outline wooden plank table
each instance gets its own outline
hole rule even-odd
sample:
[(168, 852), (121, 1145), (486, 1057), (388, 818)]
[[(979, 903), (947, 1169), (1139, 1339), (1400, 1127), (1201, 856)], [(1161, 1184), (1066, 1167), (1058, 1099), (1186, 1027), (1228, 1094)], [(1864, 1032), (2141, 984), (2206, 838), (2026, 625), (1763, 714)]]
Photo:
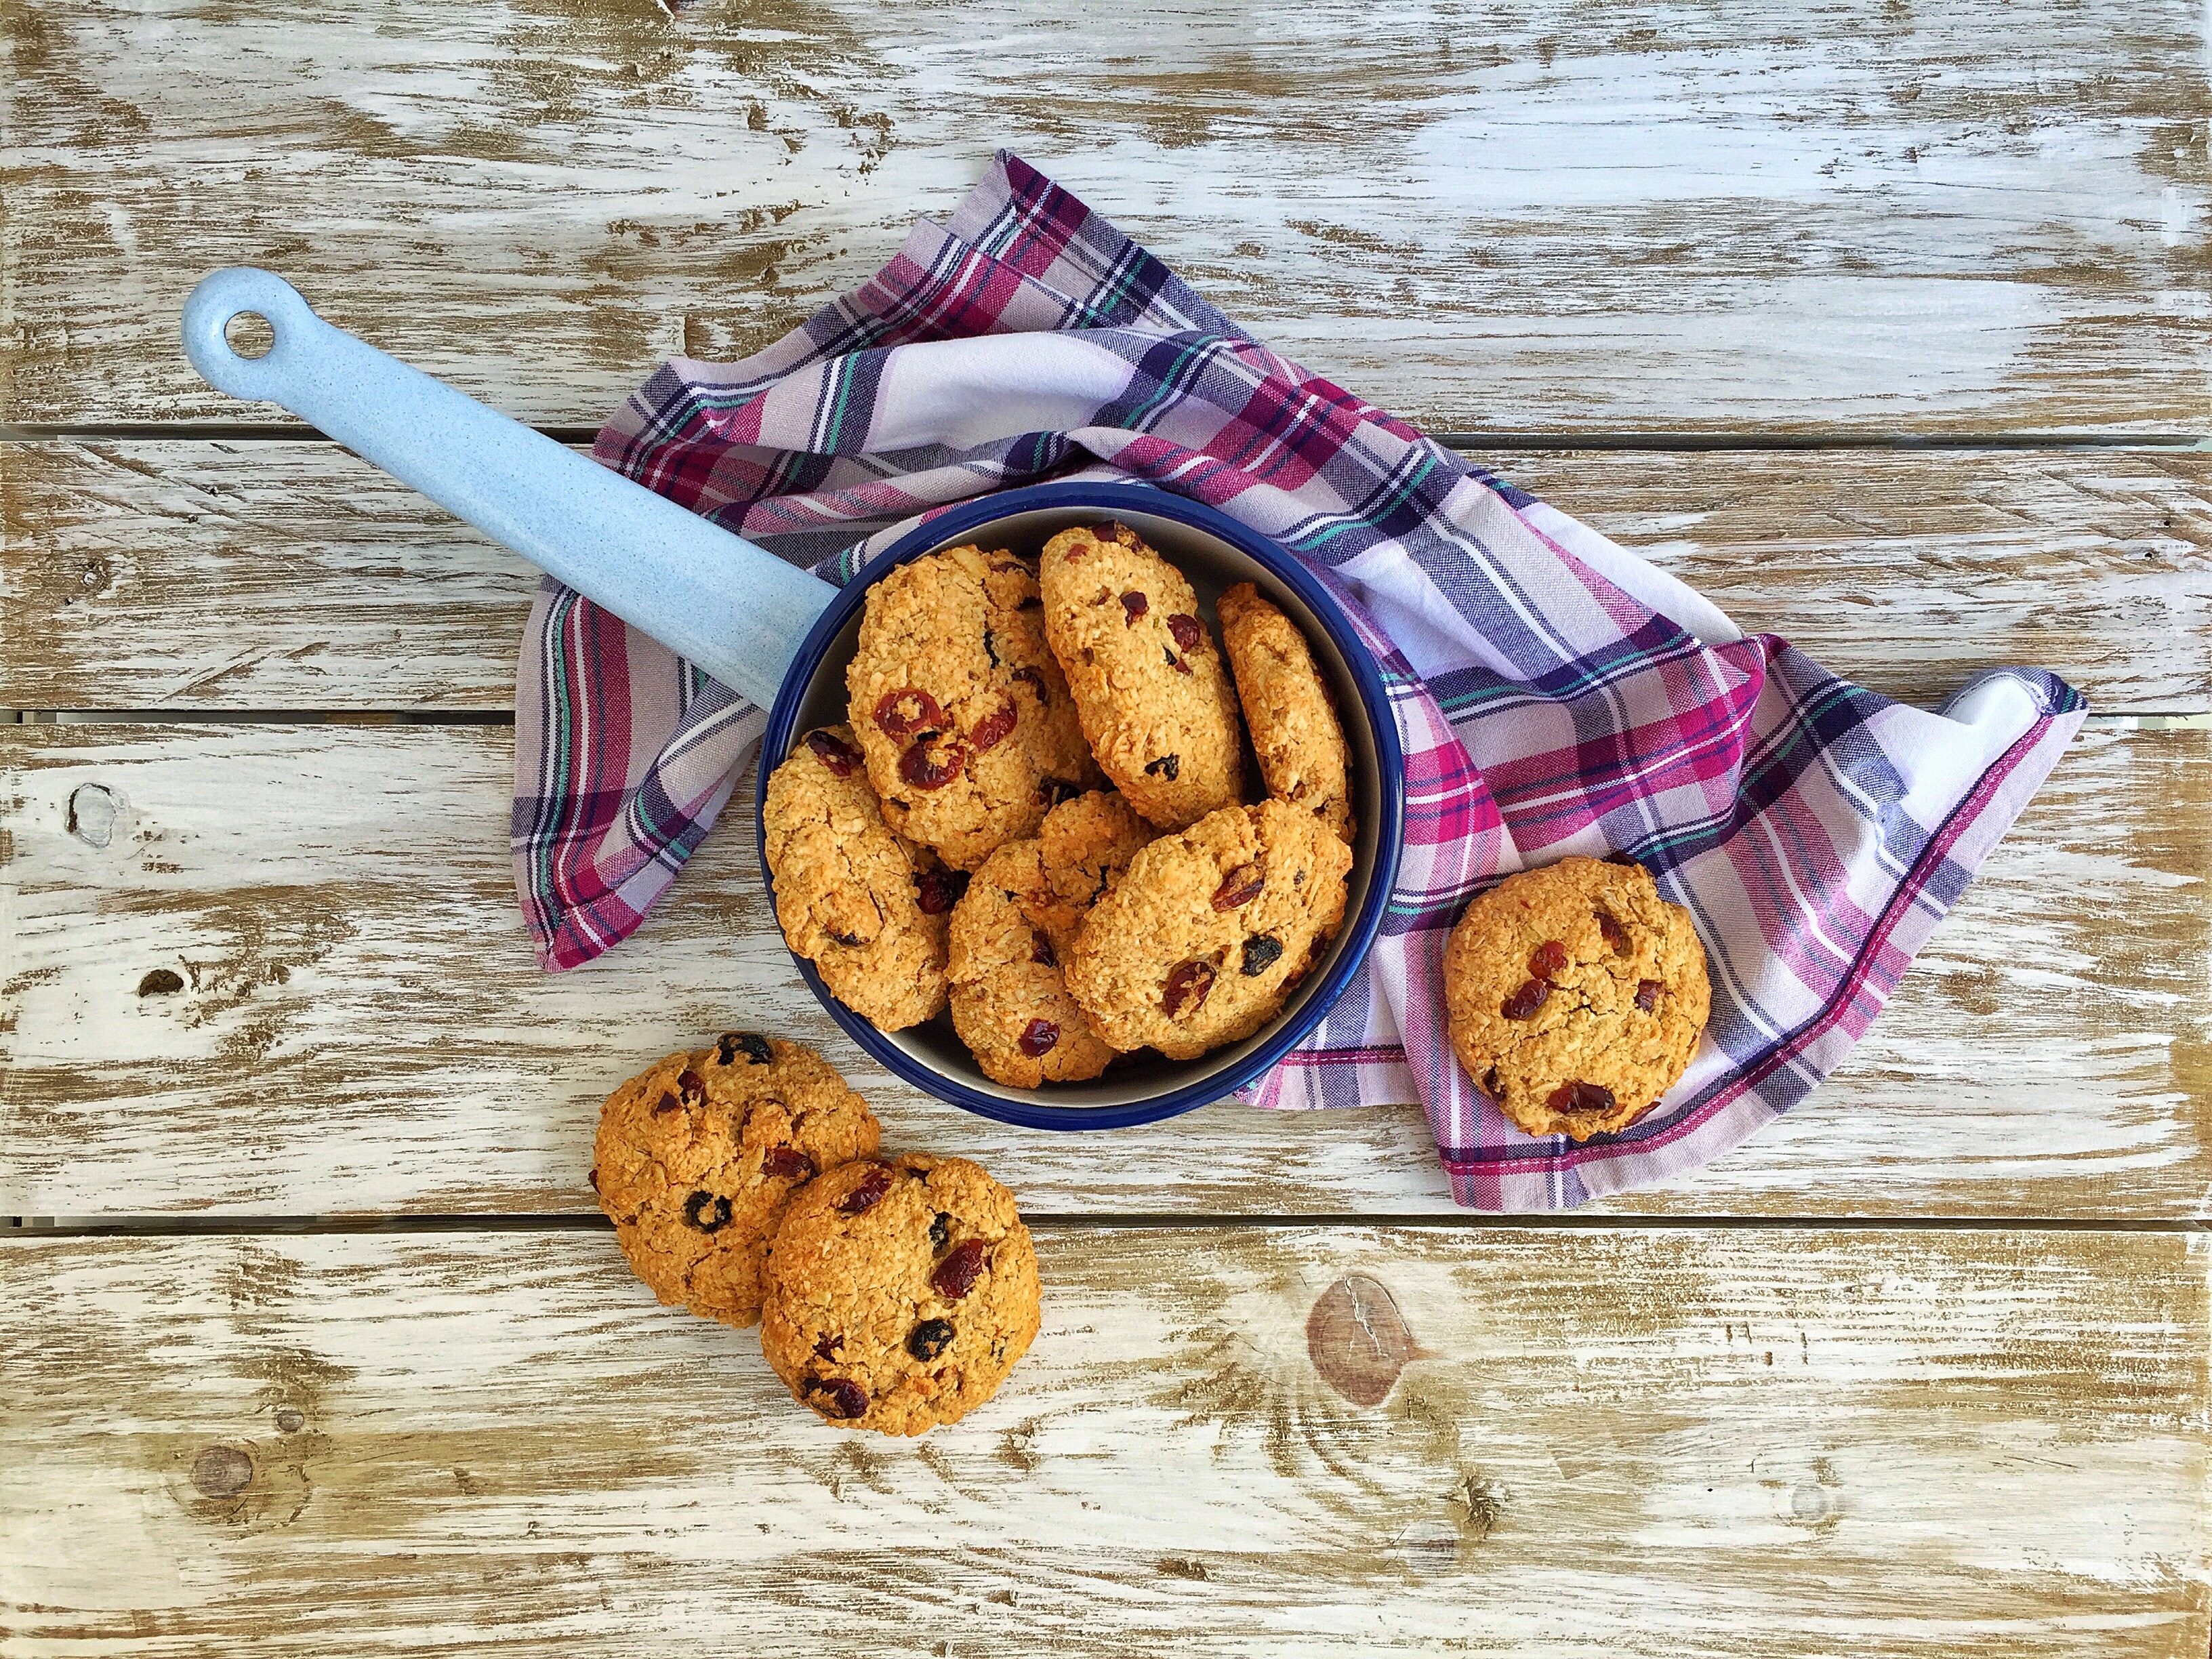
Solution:
[[(1218, 3), (1090, 14), (1019, 0), (494, 3), (22, 0), (0, 15), (0, 1654), (779, 1653), (2206, 1654), (2212, 1182), (2211, 104), (2201, 6), (1872, 1), (1823, 7)], [(1452, 1209), (1417, 1108), (1274, 1117), (1224, 1104), (1148, 1129), (1063, 1138), (983, 1124), (893, 1084), (838, 1036), (787, 971), (744, 837), (719, 832), (632, 943), (557, 980), (532, 965), (504, 862), (514, 652), (533, 573), (296, 423), (210, 392), (173, 344), (182, 295), (216, 264), (274, 264), (336, 321), (573, 441), (665, 354), (740, 354), (885, 258), (916, 213), (947, 210), (1000, 142), (1045, 166), (1292, 356), (1432, 428), (1876, 690), (1926, 703), (1992, 664), (2047, 665), (2087, 693), (2092, 722), (1844, 1069), (1781, 1124), (1690, 1180), (1554, 1218), (1475, 1219)], [(659, 1308), (625, 1269), (583, 1183), (598, 1100), (623, 1074), (739, 1017), (820, 1043), (878, 1106), (889, 1141), (974, 1155), (1014, 1186), (1039, 1230), (1045, 1331), (999, 1398), (917, 1443), (861, 1443), (790, 1407), (742, 1334)]]

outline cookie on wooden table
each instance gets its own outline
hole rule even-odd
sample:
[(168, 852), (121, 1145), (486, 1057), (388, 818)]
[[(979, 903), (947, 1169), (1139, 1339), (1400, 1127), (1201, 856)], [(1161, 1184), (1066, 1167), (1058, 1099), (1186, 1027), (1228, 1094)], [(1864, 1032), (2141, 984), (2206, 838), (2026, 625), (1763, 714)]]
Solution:
[(1125, 526), (1103, 524), (1062, 531), (1048, 540), (1039, 567), (1046, 638), (1064, 669), (1083, 730), (1103, 771), (1140, 815), (1165, 830), (1180, 830), (1243, 796), (1243, 760), (1235, 695), (1188, 580)]
[(908, 1436), (955, 1421), (991, 1397), (1035, 1338), (1041, 1317), (1036, 1255), (1012, 1194), (971, 1162), (910, 1153), (890, 1163), (861, 1162), (827, 1172), (792, 1200), (769, 1246), (763, 1277), (763, 1352), (795, 1398), (835, 1425)]
[(1467, 1072), (1515, 1124), (1531, 1135), (1565, 1134), (1577, 1142), (1626, 1127), (1650, 1109), (1686, 1071), (1708, 1018), (1711, 996), (1705, 954), (1686, 909), (1662, 900), (1650, 874), (1639, 865), (1573, 857), (1512, 876), (1473, 901), (1449, 937), (1443, 961), (1450, 1040)]
[(1058, 665), (1044, 640), (1035, 566), (1009, 553), (966, 546), (930, 555), (895, 568), (870, 588), (848, 678), (850, 721), (887, 824), (897, 834), (934, 848), (951, 866), (972, 871), (1000, 844), (1033, 835), (1050, 804), (1102, 782)]
[(750, 1032), (732, 1031), (708, 1049), (672, 1054), (616, 1090), (602, 1107), (591, 1180), (633, 1270), (662, 1302), (742, 1328), (757, 1322), (761, 1300), (760, 1272), (766, 1243), (787, 1197), (821, 1170), (875, 1155), (879, 1128), (866, 1104), (825, 1060), (807, 1048)]
[(834, 996), (885, 1031), (903, 1029), (933, 1017), (945, 1006), (945, 939), (951, 910), (967, 878), (943, 868), (933, 854), (896, 836), (885, 823), (849, 727), (836, 726), (806, 733), (769, 779), (764, 805), (767, 854), (780, 926), (793, 951), (813, 963)]
[(1222, 808), (1178, 835), (1162, 837), (1144, 848), (1084, 924), (1066, 961), (1066, 982), (1103, 1041), (1125, 1050), (1150, 1045), (1172, 1059), (1189, 1059), (1250, 1035), (1273, 1017), (1342, 922), (1352, 851), (1321, 819), (1304, 809), (1271, 799), (1256, 805)]
[(1090, 911), (1156, 832), (1111, 792), (1097, 792), (1062, 803), (1048, 814), (1035, 839), (1002, 846), (979, 869), (951, 915), (948, 963), (951, 1009), (956, 1030), (987, 1076), (1014, 1088), (1091, 1079), (1100, 1074), (1118, 1052), (1099, 1039), (1065, 986), (1060, 962)]
[(1349, 843), (1355, 829), (1348, 793), (1349, 750), (1330, 693), (1316, 666), (1307, 640), (1288, 617), (1247, 581), (1224, 592), (1217, 605), (1224, 648), (1267, 793), (1312, 811)]

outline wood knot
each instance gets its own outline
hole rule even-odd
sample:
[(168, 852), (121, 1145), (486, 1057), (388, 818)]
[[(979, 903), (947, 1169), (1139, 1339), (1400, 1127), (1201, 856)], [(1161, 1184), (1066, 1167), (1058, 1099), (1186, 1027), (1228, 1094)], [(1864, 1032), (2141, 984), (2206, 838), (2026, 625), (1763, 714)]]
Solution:
[(1168, 1557), (1159, 1559), (1155, 1564), (1157, 1571), (1164, 1576), (1199, 1582), (1206, 1582), (1210, 1576), (1202, 1563), (1192, 1559)]
[(1318, 1298), (1310, 1314), (1306, 1328), (1310, 1357), (1318, 1375), (1339, 1395), (1356, 1406), (1370, 1407), (1382, 1402), (1407, 1362), (1422, 1355), (1388, 1289), (1372, 1278), (1354, 1274), (1337, 1280)]
[(185, 988), (185, 981), (181, 975), (169, 969), (158, 969), (148, 972), (142, 979), (137, 988), (137, 995), (141, 998), (155, 995), (172, 994)]
[(202, 1449), (195, 1459), (189, 1475), (193, 1486), (205, 1498), (225, 1500), (237, 1496), (250, 1486), (254, 1475), (254, 1463), (249, 1453), (232, 1445), (211, 1445)]
[(283, 1407), (275, 1413), (275, 1425), (280, 1433), (289, 1435), (299, 1432), (305, 1425), (305, 1415), (295, 1408)]
[(118, 804), (112, 792), (97, 783), (79, 786), (69, 797), (64, 826), (68, 833), (83, 843), (99, 849), (111, 845)]

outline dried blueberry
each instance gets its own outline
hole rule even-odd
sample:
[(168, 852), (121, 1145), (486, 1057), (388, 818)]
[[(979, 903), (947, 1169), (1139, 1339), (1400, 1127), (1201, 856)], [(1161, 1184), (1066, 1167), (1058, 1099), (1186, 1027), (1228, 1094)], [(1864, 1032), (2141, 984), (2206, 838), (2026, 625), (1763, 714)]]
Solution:
[(712, 1234), (730, 1223), (732, 1216), (732, 1207), (729, 1198), (699, 1190), (692, 1193), (684, 1200), (682, 1215), (684, 1224), (702, 1233)]
[(868, 1397), (863, 1387), (850, 1379), (808, 1377), (802, 1383), (811, 1406), (824, 1417), (849, 1421), (864, 1414), (868, 1406)]
[(1000, 659), (995, 650), (994, 634), (987, 628), (982, 634), (982, 644), (991, 667), (996, 668), (1001, 665)]
[(868, 1172), (837, 1204), (837, 1210), (847, 1214), (863, 1213), (882, 1200), (891, 1184), (891, 1170), (888, 1165), (879, 1164), (873, 1166)]
[(747, 1056), (748, 1064), (769, 1064), (773, 1060), (773, 1051), (768, 1040), (759, 1034), (749, 1032), (724, 1032), (718, 1040), (718, 1061), (726, 1066), (734, 1064), (736, 1054), (741, 1052)]
[(1188, 676), (1192, 672), (1187, 662), (1177, 657), (1172, 650), (1167, 650), (1164, 652), (1164, 661), (1182, 674)]
[(968, 1294), (988, 1261), (988, 1245), (981, 1239), (968, 1239), (955, 1246), (935, 1267), (929, 1280), (933, 1288), (941, 1297), (954, 1301)]
[(1515, 1020), (1525, 1020), (1532, 1018), (1547, 999), (1552, 988), (1547, 981), (1532, 978), (1501, 1003), (1500, 1012), (1504, 1018)]
[(1025, 683), (1030, 685), (1041, 706), (1049, 706), (1049, 699), (1043, 678), (1036, 668), (1025, 667), (1014, 672), (1010, 678), (1012, 683)]
[(1243, 945), (1242, 974), (1246, 976), (1256, 976), (1264, 973), (1281, 957), (1284, 949), (1282, 942), (1273, 935), (1261, 934), (1248, 938)]
[(1049, 940), (1042, 936), (1035, 936), (1030, 958), (1033, 963), (1051, 967), (1058, 966), (1055, 952)]
[(1047, 777), (1041, 781), (1038, 791), (1038, 798), (1050, 807), (1076, 798), (1084, 793), (1079, 785), (1060, 779)]
[(928, 1236), (933, 1254), (940, 1254), (946, 1249), (950, 1240), (951, 1217), (948, 1212), (939, 1212), (935, 1215), (931, 1224)]
[(1179, 770), (1179, 755), (1168, 754), (1146, 763), (1143, 769), (1147, 775), (1161, 775), (1170, 781), (1176, 781)]
[(939, 1357), (952, 1340), (955, 1332), (951, 1322), (940, 1319), (931, 1319), (921, 1322), (911, 1331), (906, 1345), (908, 1352), (917, 1359), (927, 1361)]

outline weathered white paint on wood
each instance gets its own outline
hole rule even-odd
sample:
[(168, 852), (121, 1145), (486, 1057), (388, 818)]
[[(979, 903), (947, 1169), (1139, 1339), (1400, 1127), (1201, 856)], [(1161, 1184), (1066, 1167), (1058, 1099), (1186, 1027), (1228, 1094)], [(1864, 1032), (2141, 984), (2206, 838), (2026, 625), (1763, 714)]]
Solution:
[[(1893, 696), (1934, 703), (1977, 671), (2010, 662), (2047, 666), (2075, 681), (2100, 711), (2196, 712), (2212, 704), (2212, 455), (2073, 452), (2031, 453), (1506, 453), (1482, 458), (1503, 473), (1634, 546), (1712, 597), (1747, 629), (1784, 633), (1838, 672)], [(0, 457), (0, 708), (498, 709), (510, 706), (516, 644), (536, 575), (410, 490), (329, 443), (149, 440), (12, 445)]]
[(2204, 1241), (2104, 1234), (1337, 1230), (1043, 1231), (1043, 1331), (999, 1395), (963, 1423), (908, 1443), (832, 1430), (793, 1404), (762, 1363), (756, 1339), (657, 1307), (602, 1233), (17, 1243), (0, 1249), (0, 1589), (11, 1656), (507, 1653), (1254, 1655), (1508, 1650), (1540, 1656), (1946, 1655), (2196, 1659), (2207, 1649)]
[(1753, 0), (1618, 10), (1565, 0), (1517, 5), (1215, 1), (1091, 9), (1006, 0), (944, 7), (917, 0), (706, 0), (673, 15), (646, 0), (392, 0), (350, 13), (290, 0), (209, 7), (191, 0), (20, 0), (4, 24), (9, 238), (0, 252), (9, 416), (33, 422), (256, 416), (200, 385), (173, 343), (179, 304), (197, 275), (242, 260), (288, 271), (333, 319), (529, 418), (594, 422), (669, 353), (730, 356), (763, 343), (886, 258), (916, 214), (949, 210), (997, 143), (1017, 147), (1139, 234), (1255, 331), (1340, 382), (1433, 424), (1510, 429), (2203, 428), (2207, 410), (2207, 95), (2201, 6), (2154, 0), (2114, 13), (2051, 0), (1863, 1), (1811, 9)]
[[(644, 1062), (738, 1024), (818, 1042), (882, 1109), (889, 1145), (975, 1152), (1046, 1212), (1449, 1213), (1421, 1115), (1412, 1107), (1281, 1117), (1227, 1104), (1146, 1129), (1073, 1136), (1000, 1128), (890, 1083), (839, 1035), (792, 971), (760, 890), (744, 794), (638, 936), (587, 969), (551, 978), (537, 970), (522, 938), (504, 851), (512, 734), (502, 729), (374, 726), (25, 726), (0, 729), (5, 972), (0, 975), (0, 1213), (66, 1214), (229, 1210), (262, 1212), (588, 1211), (584, 1178), (599, 1101)], [(1677, 1189), (1621, 1200), (1624, 1211), (1692, 1213), (2172, 1217), (2203, 1215), (2212, 1176), (2205, 987), (2212, 946), (2207, 888), (2212, 744), (2203, 729), (2132, 731), (2087, 732), (1839, 1076), (1778, 1127)], [(139, 993), (156, 969), (185, 981), (172, 994)]]

